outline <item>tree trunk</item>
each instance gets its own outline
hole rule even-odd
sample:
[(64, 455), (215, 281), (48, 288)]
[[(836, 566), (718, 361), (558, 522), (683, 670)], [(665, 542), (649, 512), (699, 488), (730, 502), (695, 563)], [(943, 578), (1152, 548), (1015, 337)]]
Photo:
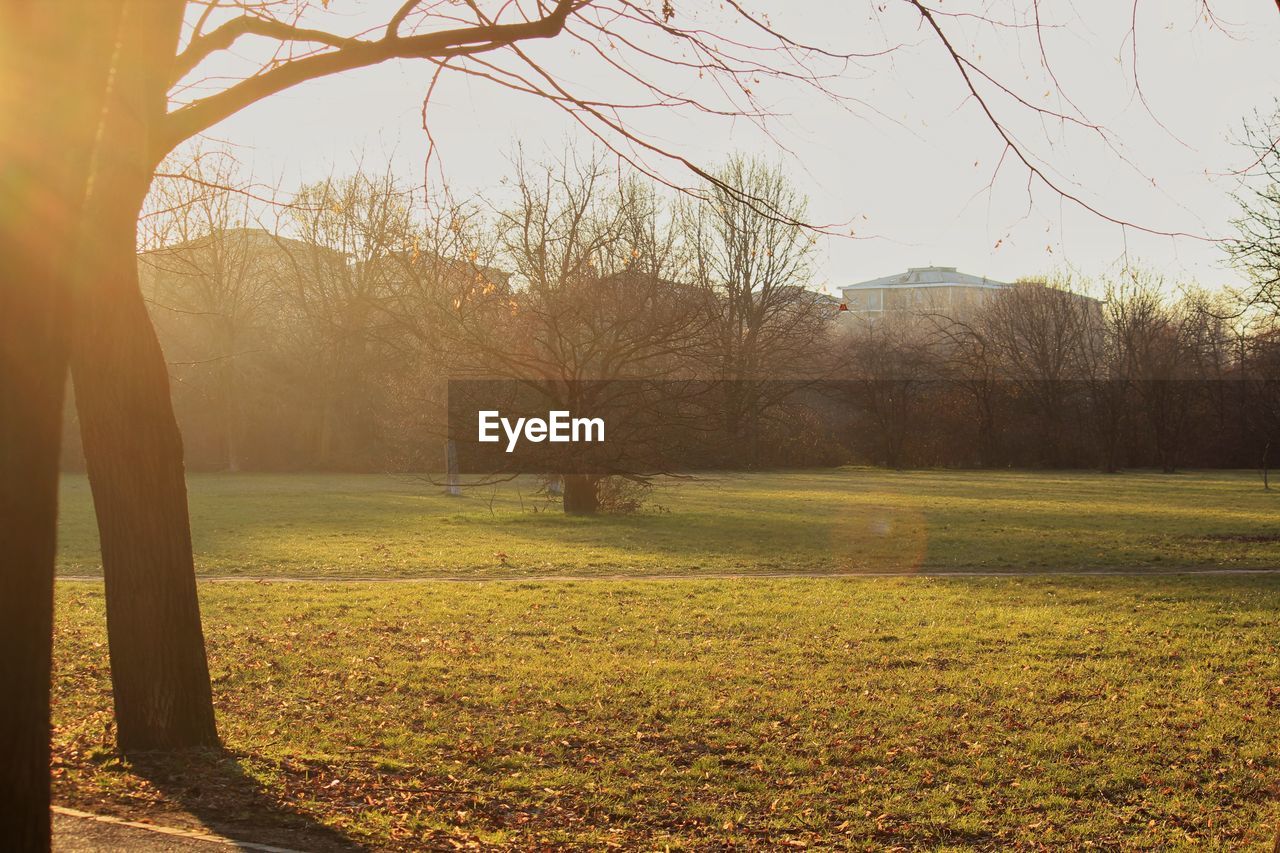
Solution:
[(600, 478), (590, 475), (580, 475), (564, 475), (563, 480), (563, 506), (565, 514), (572, 515), (595, 515), (599, 509), (598, 484)]
[(153, 121), (165, 112), (166, 66), (177, 42), (183, 4), (125, 3), (111, 88), (98, 131), (98, 171), (86, 200), (85, 283), (76, 298), (76, 333), (70, 357), (82, 437), (102, 548), (110, 652), (119, 747), (126, 751), (216, 745), (217, 739), (197, 597), (188, 516), (181, 440), (171, 404), (167, 369), (139, 288), (135, 250), (137, 218), (155, 166), (151, 142)]
[[(81, 298), (82, 317), (72, 357), (77, 407), (102, 548), (113, 689), (119, 746), (127, 751), (217, 744), (212, 703), (195, 582), (185, 486), (182, 443), (170, 401), (167, 368), (138, 289), (131, 230), (124, 234), (103, 234), (96, 285)], [(117, 215), (131, 224), (136, 218), (136, 208)]]
[(66, 310), (69, 282), (48, 261), (58, 253), (44, 240), (54, 235), (32, 233), (40, 228), (30, 216), (33, 201), (12, 184), (32, 179), (7, 164), (0, 168), (0, 387), (0, 649), (0, 809), (0, 850), (40, 850), (49, 848), (49, 705), (59, 445), (67, 359)]
[(315, 464), (322, 470), (327, 471), (331, 469), (331, 458), (333, 454), (333, 405), (327, 397), (321, 407), (317, 434), (315, 456)]
[(92, 169), (95, 131), (109, 77), (111, 43), (102, 36), (117, 29), (119, 6), (103, 2), (79, 9), (75, 26), (67, 26), (65, 7), (48, 3), (0, 4), (0, 162), (0, 649), (0, 849), (30, 851), (50, 848), (49, 715), (58, 468), (70, 332), (69, 316), (81, 233), (83, 199)]
[(230, 355), (220, 369), (219, 392), (222, 414), (222, 436), (223, 468), (230, 473), (237, 473), (241, 472), (240, 445), (240, 436), (243, 430), (243, 413), (242, 396), (235, 361), (238, 342), (232, 339), (223, 351)]
[(455, 497), (462, 495), (460, 484), (459, 466), (456, 442), (452, 439), (446, 439), (446, 494)]

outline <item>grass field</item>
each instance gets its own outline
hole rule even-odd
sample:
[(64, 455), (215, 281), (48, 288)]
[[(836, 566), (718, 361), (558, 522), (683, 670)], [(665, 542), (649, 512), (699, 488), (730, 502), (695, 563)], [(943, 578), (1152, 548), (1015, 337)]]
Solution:
[[(1166, 475), (1148, 473), (979, 472), (844, 470), (715, 476), (661, 487), (648, 511), (626, 517), (568, 518), (533, 497), (533, 483), (519, 482), (450, 499), (426, 483), (407, 478), (366, 475), (191, 475), (190, 498), (198, 571), (204, 575), (456, 577), (570, 576), (880, 571), (995, 571), (1170, 568), (1280, 568), (1280, 491), (1264, 492), (1255, 473), (1225, 472)], [(66, 476), (63, 488), (60, 570), (71, 575), (101, 572), (88, 488), (83, 476)]]
[[(154, 766), (125, 765), (113, 753), (101, 585), (92, 582), (59, 585), (55, 701), (55, 791), (64, 805), (163, 820), (172, 806), (291, 829), (297, 847), (308, 822), (378, 846), (410, 848), (502, 844), (521, 849), (783, 849), (790, 847), (873, 849), (1261, 849), (1280, 814), (1280, 577), (1242, 576), (829, 579), (361, 584), (226, 583), (201, 585), (216, 702), (229, 754)], [(368, 502), (436, 506), (434, 499), (369, 489)], [(199, 483), (197, 505), (214, 504), (225, 479)], [(1240, 523), (1247, 497), (1213, 517), (1224, 528)], [(255, 505), (288, 517), (288, 501), (271, 503), (265, 479)], [(1187, 480), (1188, 484), (1231, 491), (1231, 480)]]
[[(382, 476), (210, 475), (189, 478), (197, 567), (204, 576), (311, 577), (321, 582), (231, 582), (200, 585), (223, 751), (129, 764), (114, 752), (101, 584), (72, 582), (59, 585), (54, 739), (56, 799), (69, 806), (173, 823), (200, 817), (243, 837), (321, 852), (349, 839), (382, 848), (647, 849), (1178, 849), (1262, 847), (1280, 814), (1280, 574), (1228, 575), (696, 579), (698, 575), (806, 573), (1280, 568), (1280, 499), (1247, 473), (1165, 475), (847, 470), (709, 477), (662, 488), (642, 514), (570, 519), (532, 496), (528, 481), (451, 500), (420, 481)], [(65, 575), (101, 572), (85, 478), (64, 478), (60, 569)], [(335, 577), (427, 578), (407, 585), (328, 582)], [(473, 584), (432, 582), (444, 578), (507, 579)], [(690, 580), (627, 580), (652, 575), (693, 576)]]

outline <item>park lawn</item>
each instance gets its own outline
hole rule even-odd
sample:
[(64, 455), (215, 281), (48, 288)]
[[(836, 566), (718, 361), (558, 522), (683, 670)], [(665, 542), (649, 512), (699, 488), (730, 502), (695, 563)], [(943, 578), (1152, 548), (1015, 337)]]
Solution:
[(297, 842), (309, 821), (373, 846), (413, 849), (492, 844), (520, 849), (643, 849), (926, 848), (1262, 849), (1280, 813), (1280, 577), (1199, 575), (1166, 577), (780, 579), (372, 584), (223, 582), (200, 585), (220, 729), (230, 752), (148, 765), (125, 763), (113, 752), (101, 586), (94, 582), (63, 582), (57, 592), (54, 795), (65, 806), (173, 822), (172, 808), (238, 820), (241, 834), (268, 823), (293, 826)]
[[(646, 510), (631, 516), (568, 518), (535, 496), (531, 479), (472, 491), (464, 498), (450, 498), (422, 479), (380, 475), (193, 475), (188, 478), (197, 570), (202, 575), (284, 576), (499, 577), (894, 572), (1251, 568), (1280, 568), (1280, 491), (1263, 492), (1258, 475), (1248, 472), (1104, 475), (1084, 472), (895, 471), (852, 469), (713, 475), (661, 485)], [(64, 477), (59, 566), (63, 574), (100, 574), (101, 566), (87, 483), (82, 475)]]

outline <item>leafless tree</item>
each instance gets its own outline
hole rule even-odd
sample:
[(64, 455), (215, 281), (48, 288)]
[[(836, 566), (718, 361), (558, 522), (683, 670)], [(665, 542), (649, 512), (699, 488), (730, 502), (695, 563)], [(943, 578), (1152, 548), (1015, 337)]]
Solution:
[(1240, 295), (1245, 308), (1261, 308), (1280, 315), (1280, 104), (1271, 116), (1256, 116), (1246, 124), (1243, 143), (1254, 157), (1253, 166), (1246, 172), (1247, 186), (1237, 197), (1241, 214), (1235, 221), (1236, 235), (1224, 243), (1232, 262), (1250, 278), (1250, 286)]
[(452, 201), (444, 191), (426, 195), (416, 207), (408, 244), (378, 260), (387, 287), (384, 296), (375, 302), (374, 322), (380, 327), (380, 339), (391, 346), (399, 368), (390, 377), (394, 387), (390, 397), (388, 445), (394, 458), (387, 460), (396, 467), (419, 471), (434, 471), (441, 459), (436, 449), (443, 444), (449, 494), (461, 495), (455, 451), (447, 439), (447, 378), (465, 372), (471, 362), (464, 329), (456, 323), (464, 300), (475, 286), (491, 294), (509, 294), (511, 273), (497, 267), (498, 242), (479, 204)]
[(941, 376), (962, 392), (971, 415), (967, 420), (972, 426), (977, 465), (984, 467), (993, 466), (996, 460), (998, 417), (1001, 408), (1003, 379), (998, 350), (979, 314), (966, 312), (954, 314), (931, 314), (929, 318), (938, 341), (937, 354)]
[[(500, 258), (511, 266), (513, 286), (503, 286), (482, 275), (465, 281), (451, 298), (453, 313), (440, 332), (453, 343), (455, 375), (513, 380), (540, 393), (551, 407), (580, 412), (604, 405), (624, 414), (613, 419), (618, 429), (642, 422), (634, 408), (647, 406), (653, 398), (636, 392), (633, 382), (653, 382), (688, 374), (692, 354), (704, 347), (705, 312), (702, 291), (676, 280), (676, 242), (671, 221), (653, 188), (640, 180), (623, 178), (601, 158), (571, 155), (562, 162), (538, 166), (518, 163), (514, 203), (499, 210), (495, 226)], [(568, 474), (564, 476), (564, 508), (567, 513), (592, 514), (598, 509), (598, 487), (602, 475), (643, 476), (620, 460), (616, 470)]]
[(261, 350), (274, 316), (273, 279), (278, 274), (261, 244), (265, 234), (253, 227), (253, 216), (234, 162), (225, 152), (195, 151), (180, 161), (172, 158), (166, 165), (168, 177), (158, 178), (149, 197), (147, 212), (141, 220), (139, 261), (142, 289), (161, 338), (170, 342), (166, 355), (175, 383), (218, 419), (218, 447), (225, 470), (240, 470), (246, 396), (253, 383), (244, 381), (246, 373), (255, 369), (254, 355)]
[(1059, 465), (1067, 413), (1073, 386), (1082, 376), (1079, 361), (1082, 338), (1086, 331), (1085, 314), (1081, 309), (1081, 300), (1088, 299), (1063, 286), (1054, 286), (1044, 281), (1025, 281), (997, 294), (982, 310), (981, 321), (985, 339), (990, 341), (998, 355), (1003, 377), (1014, 384), (1032, 404), (1038, 416), (1043, 460), (1053, 466)]
[(854, 422), (854, 429), (868, 431), (873, 437), (881, 461), (890, 468), (901, 468), (907, 464), (912, 444), (920, 439), (923, 420), (927, 417), (925, 406), (931, 391), (936, 401), (940, 368), (935, 326), (926, 316), (903, 312), (865, 324), (845, 337), (840, 370), (841, 386), (851, 389), (850, 400), (858, 416)]
[(1123, 325), (1119, 329), (1127, 373), (1137, 390), (1160, 464), (1167, 474), (1176, 470), (1186, 428), (1192, 385), (1188, 380), (1194, 379), (1188, 335), (1193, 317), (1182, 305), (1168, 305), (1155, 288), (1150, 286), (1131, 295)]
[(1246, 431), (1256, 450), (1256, 458), (1264, 489), (1271, 489), (1271, 473), (1280, 444), (1280, 324), (1272, 322), (1259, 329), (1243, 341), (1246, 348), (1240, 385), (1247, 396), (1244, 406)]
[(799, 224), (806, 218), (807, 203), (779, 169), (759, 160), (736, 157), (717, 173), (709, 198), (684, 204), (682, 219), (692, 281), (708, 295), (710, 345), (703, 368), (707, 376), (723, 384), (722, 417), (724, 431), (746, 448), (754, 448), (763, 418), (796, 387), (793, 380), (815, 378), (827, 368), (818, 345), (828, 331), (836, 307), (810, 290), (812, 235)]
[[(1280, 107), (1269, 116), (1257, 116), (1246, 124), (1244, 143), (1254, 156), (1253, 166), (1247, 171), (1248, 187), (1238, 198), (1242, 214), (1235, 220), (1236, 236), (1227, 242), (1226, 247), (1234, 264), (1250, 277), (1250, 287), (1240, 295), (1245, 316), (1254, 308), (1270, 315), (1262, 324), (1269, 327), (1280, 314)], [(1262, 435), (1261, 467), (1265, 486), (1269, 488), (1269, 473), (1277, 416), (1274, 401), (1274, 378), (1250, 376), (1243, 387), (1258, 389), (1247, 411), (1262, 415), (1259, 423), (1250, 431)], [(1218, 318), (1230, 315), (1219, 306), (1203, 312)], [(1254, 340), (1268, 340), (1273, 336), (1268, 328)], [(1280, 852), (1280, 830), (1276, 837), (1276, 849)], [(1254, 322), (1254, 318), (1246, 316), (1245, 323)], [(1271, 347), (1262, 346), (1260, 351), (1269, 352)]]
[(389, 298), (394, 286), (386, 259), (411, 247), (414, 228), (410, 195), (391, 174), (360, 171), (344, 179), (331, 178), (302, 188), (293, 200), (275, 240), (278, 253), (288, 261), (282, 289), (290, 313), (281, 354), (298, 387), (307, 390), (299, 405), (314, 414), (308, 434), (316, 466), (333, 469), (368, 454), (376, 439), (368, 432), (378, 422), (386, 376), (397, 362), (394, 342), (387, 340), (385, 319), (377, 308)]

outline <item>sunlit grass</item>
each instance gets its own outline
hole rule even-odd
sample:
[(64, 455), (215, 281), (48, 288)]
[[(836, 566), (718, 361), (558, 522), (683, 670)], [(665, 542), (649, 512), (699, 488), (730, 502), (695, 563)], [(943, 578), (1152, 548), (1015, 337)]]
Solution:
[[(287, 804), (363, 842), (414, 849), (482, 841), (516, 848), (781, 849), (786, 845), (864, 849), (1242, 849), (1263, 844), (1279, 816), (1280, 580), (1272, 576), (1152, 578), (852, 579), (370, 585), (210, 584), (201, 589), (220, 727), (256, 793), (248, 801)], [(141, 779), (113, 753), (101, 587), (76, 583), (59, 587), (54, 784), (61, 803), (134, 816), (164, 815), (169, 803), (218, 800), (221, 783), (189, 768), (155, 784)]]
[[(569, 575), (573, 576), (877, 571), (1092, 570), (1158, 568), (1280, 568), (1280, 491), (1264, 492), (1256, 475), (1246, 471), (1166, 475), (1144, 472), (1110, 476), (1090, 473), (839, 470), (709, 476), (661, 486), (647, 511), (627, 517), (567, 518), (534, 496), (534, 483), (521, 481), (451, 499), (420, 479), (372, 475), (194, 475), (188, 478), (198, 571), (209, 575), (454, 577)], [(101, 570), (87, 484), (82, 476), (66, 476), (63, 491), (60, 569), (67, 574), (96, 574)]]

